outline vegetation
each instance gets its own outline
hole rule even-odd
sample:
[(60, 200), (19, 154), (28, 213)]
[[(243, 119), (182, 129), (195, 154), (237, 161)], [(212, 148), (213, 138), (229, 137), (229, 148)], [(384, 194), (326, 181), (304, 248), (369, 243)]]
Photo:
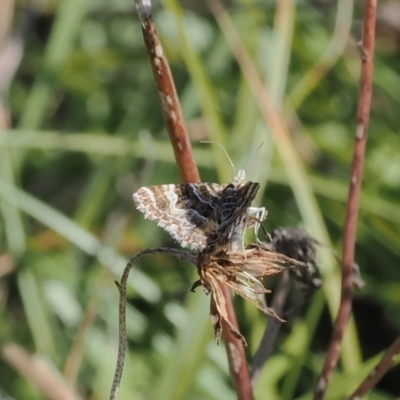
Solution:
[[(113, 281), (119, 280), (128, 257), (145, 248), (160, 246), (178, 247), (167, 233), (134, 209), (132, 193), (142, 186), (180, 181), (133, 2), (63, 0), (49, 3), (35, 2), (35, 10), (18, 2), (14, 14), (0, 22), (13, 28), (1, 30), (0, 60), (19, 62), (18, 52), (6, 53), (7, 48), (23, 51), (18, 70), (10, 77), (5, 67), (0, 69), (1, 116), (0, 149), (0, 348), (0, 398), (46, 399), (51, 381), (66, 395), (72, 390), (87, 399), (108, 399), (118, 347), (118, 291)], [(297, 158), (281, 157), (286, 145), (273, 139), (241, 70), (207, 3), (165, 0), (155, 5), (154, 16), (174, 77), (203, 182), (229, 182), (235, 174), (220, 147), (197, 142), (210, 139), (224, 145), (236, 168), (245, 167), (247, 178), (262, 185), (256, 203), (269, 209), (265, 227), (270, 232), (281, 226), (303, 226), (320, 244), (317, 257), (323, 284), (307, 303), (307, 294), (295, 289), (289, 308), (301, 304), (283, 327), (277, 344), (255, 387), (255, 399), (310, 399), (324, 362), (340, 295), (340, 268), (330, 248), (341, 254), (342, 241), (359, 91), (361, 23), (364, 5), (346, 0), (294, 3), (290, 1), (229, 1), (228, 14), (264, 80), (274, 104), (289, 126)], [(351, 393), (368, 374), (400, 332), (400, 154), (399, 117), (400, 89), (400, 25), (390, 17), (400, 12), (395, 1), (380, 2), (374, 74), (374, 90), (357, 234), (356, 259), (366, 286), (354, 294), (354, 314), (342, 346), (341, 360), (325, 398), (340, 399)], [(230, 378), (224, 347), (215, 344), (209, 316), (209, 298), (200, 290), (189, 292), (198, 274), (193, 266), (160, 254), (144, 257), (131, 272), (128, 294), (127, 325), (129, 346), (119, 399), (232, 399), (236, 397)], [(247, 340), (249, 361), (257, 349), (268, 320), (251, 304), (235, 297), (234, 302), (241, 331)], [(370, 400), (400, 397), (398, 356), (395, 366), (370, 394)], [(290, 180), (291, 172), (298, 172), (297, 160), (306, 173), (304, 182)], [(277, 284), (273, 278), (265, 283), (272, 288)]]

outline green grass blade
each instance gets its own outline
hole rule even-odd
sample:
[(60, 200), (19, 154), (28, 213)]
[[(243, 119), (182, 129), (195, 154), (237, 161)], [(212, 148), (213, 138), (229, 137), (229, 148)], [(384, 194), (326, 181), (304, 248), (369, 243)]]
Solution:
[[(45, 52), (43, 60), (42, 67), (47, 73), (54, 74), (60, 72), (75, 46), (76, 39), (82, 27), (82, 22), (85, 16), (91, 0), (61, 0), (58, 5), (57, 14)], [(41, 126), (51, 103), (54, 86), (53, 82), (47, 77), (40, 75), (35, 82), (30, 94), (27, 104), (19, 125), (23, 128), (30, 128), (34, 129)]]
[[(0, 181), (0, 197), (5, 201), (12, 202), (23, 211), (66, 238), (77, 247), (86, 253), (94, 256), (114, 274), (119, 277), (126, 264), (126, 260), (118, 255), (111, 249), (103, 246), (101, 242), (93, 235), (56, 210), (26, 193), (18, 189), (11, 187), (2, 181)], [(160, 297), (160, 289), (144, 274), (136, 269), (132, 269), (130, 276), (129, 283), (137, 293), (150, 302), (156, 302)]]

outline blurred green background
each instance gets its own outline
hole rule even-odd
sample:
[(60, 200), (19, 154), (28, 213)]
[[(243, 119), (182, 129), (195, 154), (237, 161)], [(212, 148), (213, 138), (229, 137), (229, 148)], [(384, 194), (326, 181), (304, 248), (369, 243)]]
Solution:
[[(0, 346), (0, 399), (45, 399), (49, 394), (28, 373), (37, 374), (39, 361), (44, 369), (39, 375), (58, 380), (60, 391), (67, 382), (85, 399), (108, 399), (115, 366), (118, 340), (118, 292), (113, 281), (119, 279), (127, 257), (144, 248), (163, 245), (178, 246), (155, 222), (147, 221), (135, 209), (130, 195), (142, 185), (180, 182), (178, 168), (174, 162), (133, 1), (69, 0), (36, 2), (2, 2), (0, 53), (1, 128), (0, 135)], [(230, 49), (208, 6), (203, 2), (166, 0), (154, 4), (155, 20), (171, 65), (203, 181), (228, 182), (235, 174), (219, 147), (195, 143), (201, 140), (215, 140), (225, 146), (237, 169), (245, 165), (247, 178), (263, 185), (256, 202), (270, 211), (265, 226), (270, 231), (280, 226), (303, 226), (319, 241), (340, 252), (357, 108), (363, 2), (321, 0), (294, 2), (287, 0), (269, 1), (237, 0), (224, 3), (236, 29), (265, 82), (273, 102), (286, 121), (297, 156), (295, 160), (280, 157), (285, 144), (273, 140)], [(354, 294), (354, 317), (343, 345), (343, 355), (326, 398), (339, 400), (354, 389), (400, 332), (400, 2), (379, 1), (373, 98), (355, 257), (367, 286)], [(235, 395), (230, 380), (224, 347), (215, 345), (208, 310), (209, 299), (200, 291), (188, 292), (196, 276), (195, 268), (167, 257), (148, 256), (131, 273), (128, 314), (129, 350), (119, 399), (234, 399)], [(332, 327), (332, 314), (340, 294), (338, 265), (329, 249), (320, 249), (318, 258), (325, 285), (282, 329), (275, 352), (266, 365), (255, 391), (257, 399), (309, 399), (323, 363)], [(240, 327), (248, 342), (249, 361), (256, 350), (267, 320), (255, 307), (235, 298)], [(369, 399), (388, 399), (400, 396), (399, 365), (383, 379)], [(305, 170), (302, 180), (293, 183), (293, 173)], [(17, 367), (25, 359), (27, 371)]]

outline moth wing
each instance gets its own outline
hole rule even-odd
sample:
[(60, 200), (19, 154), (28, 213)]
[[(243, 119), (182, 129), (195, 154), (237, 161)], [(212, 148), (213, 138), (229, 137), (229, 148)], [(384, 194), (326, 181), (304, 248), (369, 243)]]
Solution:
[(235, 225), (235, 221), (236, 223), (239, 219), (239, 222), (247, 216), (247, 212), (251, 205), (251, 203), (254, 199), (259, 189), (260, 185), (259, 183), (255, 183), (249, 181), (243, 186), (238, 189), (236, 193), (236, 202), (234, 208), (233, 206), (232, 214), (226, 224), (231, 224)]
[(192, 183), (188, 184), (176, 184), (142, 187), (133, 194), (133, 199), (138, 210), (142, 212), (147, 219), (154, 220), (174, 238), (183, 247), (189, 247), (193, 250), (200, 251), (206, 248), (208, 232), (214, 228), (215, 209), (224, 186), (213, 183)]

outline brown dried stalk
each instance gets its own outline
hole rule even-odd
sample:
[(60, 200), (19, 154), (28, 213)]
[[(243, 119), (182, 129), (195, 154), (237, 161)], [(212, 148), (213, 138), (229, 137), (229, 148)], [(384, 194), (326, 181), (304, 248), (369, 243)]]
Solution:
[(370, 390), (376, 386), (376, 385), (389, 369), (393, 366), (395, 361), (395, 357), (399, 355), (400, 351), (400, 337), (398, 337), (385, 353), (381, 360), (378, 364), (370, 373), (362, 383), (353, 393), (349, 398), (349, 400), (353, 400), (360, 399)]
[(137, 0), (135, 3), (142, 26), (142, 31), (145, 44), (148, 54), (154, 78), (161, 101), (163, 113), (172, 146), (173, 146), (175, 157), (180, 170), (182, 180), (186, 183), (200, 182), (200, 178), (195, 161), (193, 156), (192, 149), (179, 100), (168, 61), (166, 57), (153, 20), (152, 15), (151, 0)]
[(314, 400), (322, 399), (327, 389), (330, 378), (339, 358), (341, 344), (345, 329), (351, 316), (352, 304), (351, 293), (356, 234), (356, 229), (365, 150), (367, 141), (367, 135), (372, 95), (372, 88), (374, 53), (376, 14), (376, 0), (367, 0), (365, 11), (362, 50), (362, 59), (359, 103), (357, 115), (357, 123), (349, 192), (343, 242), (342, 279), (342, 286), (341, 299), (337, 318), (335, 322), (333, 336), (326, 357), (324, 366), (315, 391)]
[[(157, 88), (159, 92), (168, 131), (182, 179), (184, 183), (199, 182), (200, 178), (193, 155), (188, 135), (170, 68), (152, 19), (151, 0), (135, 0), (136, 6), (142, 25), (143, 36)], [(224, 338), (229, 364), (238, 398), (249, 400), (253, 399), (253, 395), (250, 380), (245, 351), (242, 342), (235, 337), (229, 329), (224, 329)], [(235, 313), (229, 291), (225, 284), (220, 284), (220, 289), (225, 299), (226, 311), (230, 321), (234, 326), (238, 326)]]
[[(151, 0), (135, 0), (136, 6), (142, 25), (142, 30), (154, 77), (160, 96), (167, 127), (183, 182), (188, 183), (201, 181), (193, 155), (189, 138), (184, 121), (173, 78), (152, 18)], [(229, 363), (234, 385), (239, 399), (248, 400), (253, 399), (252, 390), (246, 356), (242, 342), (235, 337), (229, 329), (224, 329), (223, 334)], [(226, 311), (230, 322), (237, 328), (237, 320), (228, 288), (220, 282), (220, 289), (224, 297), (226, 305)]]
[(186, 260), (194, 263), (195, 259), (193, 255), (187, 251), (169, 248), (149, 248), (138, 253), (130, 259), (124, 270), (120, 283), (116, 282), (120, 294), (119, 305), (119, 334), (118, 357), (111, 391), (109, 399), (112, 400), (117, 400), (123, 370), (126, 351), (126, 288), (130, 270), (137, 261), (137, 260), (145, 255), (152, 254), (164, 254), (171, 255), (181, 260)]

